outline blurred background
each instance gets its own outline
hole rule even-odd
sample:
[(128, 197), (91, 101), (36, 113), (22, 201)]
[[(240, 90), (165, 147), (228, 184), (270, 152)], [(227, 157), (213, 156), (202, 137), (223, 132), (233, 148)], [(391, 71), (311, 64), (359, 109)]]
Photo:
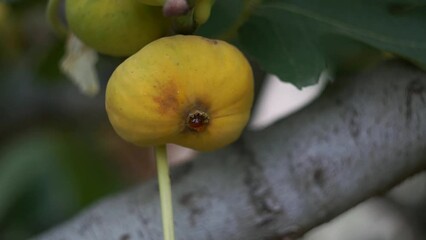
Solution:
[[(107, 195), (139, 184), (155, 175), (155, 166), (151, 149), (142, 149), (125, 142), (116, 135), (109, 124), (104, 107), (104, 89), (109, 76), (116, 66), (123, 60), (101, 56), (97, 66), (101, 81), (101, 94), (91, 98), (79, 92), (78, 88), (60, 72), (58, 65), (64, 53), (65, 42), (54, 34), (46, 20), (45, 14), (46, 0), (10, 0), (0, 2), (0, 240), (15, 240), (26, 239), (64, 221), (95, 201)], [(417, 219), (424, 219), (424, 214), (418, 214), (419, 209), (425, 210), (426, 190), (426, 176), (419, 176), (382, 198), (374, 199), (361, 205), (334, 221), (313, 231), (305, 239), (385, 239), (417, 239), (424, 224)], [(249, 129), (262, 129), (274, 121), (295, 111), (317, 97), (325, 85), (325, 80), (316, 85), (299, 90), (291, 85), (283, 83), (273, 76), (268, 76), (265, 80)], [(169, 149), (172, 163), (178, 164), (189, 160), (196, 152), (171, 145)], [(352, 230), (352, 238), (346, 234)], [(359, 235), (368, 232), (373, 234)]]
[[(0, 2), (0, 240), (14, 240), (25, 239), (50, 227), (70, 217), (82, 208), (105, 195), (134, 185), (152, 176), (155, 170), (150, 149), (139, 149), (117, 137), (110, 126), (105, 113), (103, 90), (97, 97), (86, 97), (60, 71), (58, 65), (64, 53), (64, 40), (55, 36), (46, 20), (45, 11), (47, 1), (35, 0), (21, 0), (17, 1)], [(101, 57), (97, 67), (100, 69), (101, 84), (104, 89), (108, 76), (121, 59)]]

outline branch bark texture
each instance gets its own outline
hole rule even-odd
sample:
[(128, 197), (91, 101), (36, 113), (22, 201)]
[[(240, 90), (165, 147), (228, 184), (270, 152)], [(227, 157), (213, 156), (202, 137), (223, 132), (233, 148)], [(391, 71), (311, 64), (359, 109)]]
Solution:
[[(331, 219), (359, 203), (375, 195), (383, 193), (408, 177), (426, 168), (426, 73), (404, 63), (394, 61), (385, 63), (373, 70), (331, 83), (322, 96), (304, 109), (258, 132), (247, 132), (236, 144), (217, 152), (202, 154), (192, 162), (174, 169), (172, 176), (175, 212), (176, 238), (182, 240), (248, 240), (293, 238), (301, 235), (312, 228)], [(162, 238), (159, 200), (156, 181), (151, 181), (143, 185), (100, 201), (69, 221), (36, 238), (40, 240), (97, 240), (157, 240)]]

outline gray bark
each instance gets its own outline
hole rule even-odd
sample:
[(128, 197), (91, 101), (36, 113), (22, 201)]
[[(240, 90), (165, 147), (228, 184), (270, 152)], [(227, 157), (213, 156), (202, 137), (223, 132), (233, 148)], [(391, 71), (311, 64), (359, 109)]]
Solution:
[[(293, 238), (331, 219), (368, 198), (385, 192), (406, 178), (426, 168), (426, 74), (412, 66), (399, 62), (387, 62), (373, 70), (332, 83), (320, 98), (302, 110), (261, 131), (245, 133), (237, 143), (219, 151), (200, 155), (192, 162), (175, 169), (172, 174), (175, 213), (176, 235), (179, 240), (248, 240)], [(69, 221), (36, 238), (42, 240), (98, 239), (107, 240), (157, 240), (162, 238), (159, 200), (156, 181), (153, 180), (143, 185), (100, 201)]]

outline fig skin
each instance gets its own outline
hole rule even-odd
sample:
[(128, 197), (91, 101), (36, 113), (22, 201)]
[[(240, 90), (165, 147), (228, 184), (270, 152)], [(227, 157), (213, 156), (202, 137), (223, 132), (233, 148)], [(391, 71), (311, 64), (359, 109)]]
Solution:
[(83, 42), (87, 45), (104, 54), (118, 57), (123, 56), (129, 56), (141, 49), (145, 45), (154, 40), (166, 35), (170, 25), (169, 21), (162, 15), (162, 11), (160, 7), (153, 7), (142, 4), (137, 0), (66, 0), (66, 17), (68, 25), (72, 32)]
[(140, 2), (147, 5), (154, 6), (163, 6), (166, 0), (139, 0), (139, 2)]
[[(202, 151), (211, 151), (226, 146), (237, 139), (246, 125), (250, 115), (253, 98), (253, 76), (250, 64), (241, 52), (233, 46), (223, 41), (194, 36), (175, 35), (171, 37), (165, 37), (152, 42), (123, 62), (113, 73), (108, 83), (106, 91), (106, 108), (110, 122), (118, 134), (126, 140), (140, 146), (148, 146), (172, 143)], [(188, 120), (194, 113), (200, 115), (207, 114), (207, 124), (203, 126), (196, 125), (191, 129), (188, 124)]]
[(194, 9), (194, 20), (198, 25), (198, 26), (202, 25), (207, 22), (210, 17), (212, 6), (213, 8), (214, 0), (197, 0)]

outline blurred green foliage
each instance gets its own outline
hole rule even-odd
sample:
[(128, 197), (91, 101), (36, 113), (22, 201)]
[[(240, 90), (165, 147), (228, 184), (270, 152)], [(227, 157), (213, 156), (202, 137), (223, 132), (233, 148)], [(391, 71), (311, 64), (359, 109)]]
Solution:
[[(45, 6), (47, 1), (22, 0), (14, 1), (0, 2), (0, 240), (15, 240), (26, 239), (67, 219), (99, 198), (131, 184), (128, 180), (123, 179), (111, 157), (103, 139), (102, 126), (108, 126), (106, 116), (103, 112), (103, 95), (91, 99), (81, 95), (70, 82), (59, 71), (58, 64), (64, 52), (64, 40), (56, 37), (51, 30), (45, 18)], [(81, 104), (100, 110), (94, 111), (80, 109)]]
[(68, 132), (63, 129), (48, 129), (24, 132), (18, 139), (11, 140), (0, 149), (0, 230), (0, 239), (25, 239), (35, 233), (69, 217), (78, 210), (105, 194), (117, 189), (120, 185), (117, 178), (102, 160), (106, 157), (97, 149), (95, 139), (91, 139), (90, 135)]

